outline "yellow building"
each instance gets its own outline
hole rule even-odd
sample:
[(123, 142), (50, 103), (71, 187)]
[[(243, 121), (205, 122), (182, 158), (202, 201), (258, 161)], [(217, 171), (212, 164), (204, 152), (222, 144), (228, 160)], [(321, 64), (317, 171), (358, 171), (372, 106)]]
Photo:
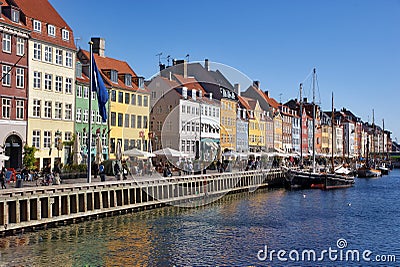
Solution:
[(221, 150), (223, 151), (227, 149), (230, 150), (236, 150), (236, 115), (237, 105), (236, 101), (231, 99), (225, 98), (221, 98), (221, 108), (220, 110), (221, 114), (220, 119), (221, 117), (220, 125), (221, 129), (220, 130), (220, 142)]
[(274, 115), (273, 122), (274, 120), (274, 148), (277, 149), (283, 150), (282, 133), (283, 133), (282, 129), (282, 125), (283, 121), (280, 112), (276, 112)]
[[(108, 117), (108, 123), (109, 133), (108, 137), (109, 143), (109, 159), (115, 159), (117, 143), (120, 142), (123, 151), (135, 148), (145, 151), (149, 150), (148, 142), (149, 134), (149, 113), (150, 99), (148, 90), (144, 87), (144, 79), (138, 76), (126, 62), (104, 56), (104, 50), (98, 49), (95, 41), (93, 51), (98, 51), (99, 53), (94, 55), (95, 60), (98, 67), (102, 74), (104, 81), (109, 88)], [(83, 63), (89, 59), (89, 53), (80, 49), (78, 56)], [(104, 40), (100, 39), (100, 47)]]
[(265, 113), (260, 106), (258, 101), (250, 98), (242, 97), (246, 101), (250, 108), (249, 123), (249, 133), (248, 137), (249, 147), (250, 151), (255, 152), (259, 152), (265, 147), (266, 143), (266, 126)]

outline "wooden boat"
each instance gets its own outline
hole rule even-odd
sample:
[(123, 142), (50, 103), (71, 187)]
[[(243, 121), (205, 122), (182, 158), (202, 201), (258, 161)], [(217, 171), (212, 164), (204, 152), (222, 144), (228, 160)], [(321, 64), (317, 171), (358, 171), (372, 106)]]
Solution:
[(381, 171), (367, 166), (363, 166), (357, 170), (358, 176), (360, 178), (376, 178), (381, 176), (382, 175)]

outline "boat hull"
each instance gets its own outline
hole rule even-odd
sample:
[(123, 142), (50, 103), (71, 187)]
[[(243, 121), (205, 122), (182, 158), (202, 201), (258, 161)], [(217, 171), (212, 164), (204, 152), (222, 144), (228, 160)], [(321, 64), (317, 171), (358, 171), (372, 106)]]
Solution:
[(361, 168), (359, 169), (358, 170), (358, 177), (361, 178), (376, 178), (381, 176), (382, 175), (381, 171), (371, 168)]

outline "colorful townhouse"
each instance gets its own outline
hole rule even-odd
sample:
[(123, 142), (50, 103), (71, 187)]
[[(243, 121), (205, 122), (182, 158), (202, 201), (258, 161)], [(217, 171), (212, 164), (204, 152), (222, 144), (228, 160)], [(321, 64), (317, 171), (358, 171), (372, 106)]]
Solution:
[(249, 152), (249, 116), (251, 108), (248, 104), (244, 99), (244, 98), (240, 96), (240, 90), (236, 90), (239, 86), (235, 86), (235, 89), (236, 91), (239, 99), (238, 106), (236, 124), (236, 151), (240, 153), (245, 153)]
[(322, 112), (320, 116), (321, 118), (322, 139), (321, 148), (321, 153), (325, 155), (331, 155), (332, 151), (332, 119), (330, 115), (326, 112)]
[[(92, 128), (91, 153), (91, 159), (94, 160), (97, 154), (97, 148), (101, 146), (96, 145), (97, 142), (101, 142), (102, 151), (98, 153), (102, 154), (102, 160), (108, 160), (108, 123), (102, 121), (99, 111), (96, 92), (92, 92), (90, 100), (90, 89), (89, 69), (86, 65), (83, 69), (82, 63), (77, 58), (76, 63), (76, 75), (75, 94), (76, 98), (75, 107), (75, 124), (74, 126), (76, 137), (80, 143), (80, 151), (75, 151), (83, 156), (80, 157), (81, 161), (75, 163), (87, 163), (88, 151), (89, 125), (89, 116), (91, 116)], [(91, 113), (89, 110), (89, 101), (91, 101)]]
[[(108, 159), (116, 159), (116, 150), (118, 141), (121, 145), (123, 151), (135, 148), (148, 152), (149, 128), (149, 118), (150, 96), (149, 92), (145, 87), (143, 77), (139, 77), (132, 69), (127, 62), (105, 56), (105, 40), (102, 38), (92, 38), (93, 44), (93, 54), (98, 68), (101, 72), (105, 85), (109, 88), (108, 117), (107, 121), (108, 125), (107, 137), (109, 140), (108, 149)], [(90, 60), (89, 52), (84, 50), (80, 50), (77, 55), (80, 61), (84, 65), (89, 64)]]
[(249, 144), (249, 150), (252, 152), (261, 152), (265, 145), (266, 126), (265, 117), (265, 112), (261, 108), (257, 100), (251, 99), (252, 98), (243, 97), (243, 100), (247, 102), (248, 106), (250, 107), (249, 122), (248, 140)]
[[(0, 42), (1, 46), (0, 55), (0, 69), (1, 73), (0, 92), (0, 103), (1, 107), (0, 112), (0, 153), (10, 158), (4, 162), (5, 167), (17, 169), (22, 167), (23, 147), (26, 143), (27, 116), (28, 104), (28, 41), (30, 30), (26, 23), (26, 14), (16, 5), (12, 1), (8, 2), (0, 3)], [(2, 161), (0, 161), (0, 169), (2, 166)]]
[(287, 106), (283, 105), (279, 105), (280, 112), (282, 116), (282, 144), (283, 150), (287, 153), (291, 153), (293, 150), (292, 134), (293, 120), (293, 111)]
[(72, 30), (69, 26), (47, 0), (30, 1), (26, 0), (13, 1), (24, 16), (28, 28), (31, 32), (28, 44), (28, 64), (29, 68), (28, 91), (28, 100), (27, 145), (34, 146), (39, 150), (35, 153), (37, 167), (42, 168), (49, 165), (53, 166), (67, 161), (71, 151), (71, 147), (63, 145), (63, 141), (71, 141), (74, 129), (75, 93), (73, 89), (75, 82), (75, 57), (76, 49)]

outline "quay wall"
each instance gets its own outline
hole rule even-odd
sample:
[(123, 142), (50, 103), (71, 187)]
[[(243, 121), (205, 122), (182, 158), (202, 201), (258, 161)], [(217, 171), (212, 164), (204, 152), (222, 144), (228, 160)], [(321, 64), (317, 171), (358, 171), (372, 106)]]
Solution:
[(175, 205), (183, 207), (194, 207), (207, 204), (224, 195), (244, 191), (254, 191), (259, 188), (280, 185), (283, 180), (283, 173), (278, 169), (273, 169), (219, 174), (183, 176), (167, 178), (160, 177), (143, 180), (131, 180), (73, 184), (10, 189), (0, 191), (0, 235), (7, 235), (25, 231), (78, 222), (83, 220), (124, 213), (162, 207), (166, 205)]

